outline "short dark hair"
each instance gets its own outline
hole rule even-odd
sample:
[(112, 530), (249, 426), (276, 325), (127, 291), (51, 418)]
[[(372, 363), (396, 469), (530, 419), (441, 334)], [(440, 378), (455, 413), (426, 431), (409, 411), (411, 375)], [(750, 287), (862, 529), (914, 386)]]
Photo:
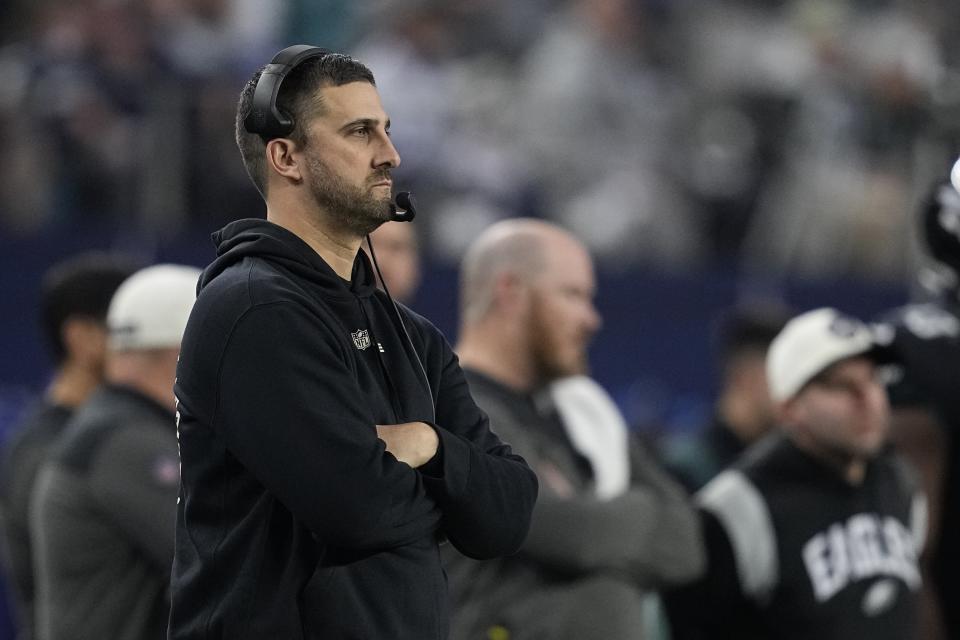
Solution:
[(786, 306), (771, 302), (751, 305), (737, 306), (728, 309), (720, 315), (714, 327), (715, 345), (719, 361), (726, 367), (734, 358), (747, 351), (766, 352), (770, 344), (783, 328), (791, 316)]
[[(363, 81), (375, 86), (374, 76), (368, 68), (357, 60), (347, 55), (336, 53), (331, 53), (306, 59), (294, 68), (283, 80), (277, 98), (277, 108), (292, 117), (295, 127), (288, 137), (298, 145), (306, 143), (305, 130), (302, 124), (312, 115), (322, 112), (324, 106), (321, 97), (314, 95), (318, 89)], [(262, 196), (266, 198), (267, 171), (265, 156), (266, 140), (258, 134), (248, 133), (243, 122), (251, 108), (257, 83), (266, 65), (254, 73), (241, 92), (235, 120), (235, 138), (248, 174)]]
[(86, 252), (56, 263), (45, 272), (41, 283), (40, 316), (42, 331), (57, 364), (61, 364), (67, 355), (62, 335), (63, 326), (70, 319), (79, 317), (105, 323), (110, 302), (119, 285), (136, 271), (139, 265), (134, 259), (101, 252)]

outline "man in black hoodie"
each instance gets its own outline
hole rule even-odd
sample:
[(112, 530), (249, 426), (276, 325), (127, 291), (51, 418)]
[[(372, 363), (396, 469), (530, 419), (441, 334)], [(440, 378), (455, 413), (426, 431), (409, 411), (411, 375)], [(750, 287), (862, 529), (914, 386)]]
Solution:
[[(171, 639), (439, 639), (448, 636), (447, 587), (437, 547), (444, 538), (469, 557), (490, 558), (517, 551), (526, 534), (538, 486), (527, 464), (491, 432), (486, 416), (474, 404), (454, 353), (437, 328), (405, 307), (394, 308), (385, 294), (377, 290), (369, 261), (359, 249), (363, 238), (392, 216), (390, 171), (400, 163), (370, 70), (350, 57), (305, 47), (282, 52), (246, 85), (238, 107), (237, 140), (249, 174), (267, 201), (267, 220), (240, 220), (214, 234), (219, 256), (201, 278), (197, 303), (185, 334), (176, 387), (182, 472), (172, 584)], [(293, 122), (276, 128), (277, 114)]]

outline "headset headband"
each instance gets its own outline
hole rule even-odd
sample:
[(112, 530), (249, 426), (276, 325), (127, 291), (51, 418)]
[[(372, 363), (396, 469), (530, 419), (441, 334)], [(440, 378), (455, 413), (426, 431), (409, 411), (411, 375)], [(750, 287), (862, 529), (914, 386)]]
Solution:
[(250, 133), (257, 134), (268, 140), (289, 135), (295, 124), (291, 117), (281, 112), (277, 107), (276, 101), (283, 80), (294, 68), (306, 59), (332, 54), (330, 50), (309, 45), (296, 45), (285, 48), (276, 54), (270, 64), (266, 66), (258, 80), (254, 93), (251, 109), (244, 119), (244, 128)]

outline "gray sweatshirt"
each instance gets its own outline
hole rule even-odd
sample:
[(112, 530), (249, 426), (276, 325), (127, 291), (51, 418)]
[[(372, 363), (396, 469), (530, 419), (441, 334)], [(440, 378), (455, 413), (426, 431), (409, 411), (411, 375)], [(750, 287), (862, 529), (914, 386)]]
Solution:
[[(569, 588), (572, 594), (580, 581), (603, 577), (631, 585), (641, 592), (695, 579), (704, 569), (704, 554), (697, 515), (684, 490), (667, 475), (635, 439), (630, 445), (630, 486), (613, 499), (601, 500), (594, 495), (590, 466), (566, 437), (558, 414), (540, 406), (533, 397), (520, 394), (487, 377), (464, 368), (476, 403), (489, 415), (492, 429), (522, 455), (539, 476), (541, 490), (526, 541), (517, 555), (486, 562), (471, 561), (449, 548), (444, 549), (454, 611), (451, 639), (485, 637), (493, 626), (505, 626), (505, 620), (524, 620), (524, 600), (537, 596), (536, 604), (531, 600), (530, 618), (539, 615), (546, 591), (557, 594), (556, 607), (564, 607), (563, 589)], [(524, 637), (515, 629), (509, 628), (510, 637)]]
[(169, 579), (173, 555), (175, 515), (179, 476), (174, 414), (131, 388), (107, 387), (97, 392), (76, 414), (52, 450), (50, 458), (40, 471), (31, 499), (31, 531), (36, 578), (36, 636), (38, 640), (159, 640), (165, 638), (169, 607)]

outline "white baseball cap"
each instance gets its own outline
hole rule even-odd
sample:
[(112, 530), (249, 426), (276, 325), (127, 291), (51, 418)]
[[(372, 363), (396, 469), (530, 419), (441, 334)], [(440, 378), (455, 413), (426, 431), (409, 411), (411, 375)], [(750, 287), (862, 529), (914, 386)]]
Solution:
[(833, 308), (821, 308), (801, 314), (790, 320), (772, 342), (767, 353), (766, 366), (768, 384), (771, 396), (777, 402), (785, 401), (797, 394), (806, 383), (830, 366), (849, 357), (865, 355), (877, 361), (889, 360), (889, 355), (883, 347), (877, 343), (874, 334), (866, 324), (855, 318), (843, 314)]
[(148, 267), (136, 272), (122, 283), (113, 296), (107, 315), (109, 334), (108, 347), (115, 351), (179, 347), (196, 295), (196, 287), (201, 271), (197, 268), (179, 265), (165, 264)]

